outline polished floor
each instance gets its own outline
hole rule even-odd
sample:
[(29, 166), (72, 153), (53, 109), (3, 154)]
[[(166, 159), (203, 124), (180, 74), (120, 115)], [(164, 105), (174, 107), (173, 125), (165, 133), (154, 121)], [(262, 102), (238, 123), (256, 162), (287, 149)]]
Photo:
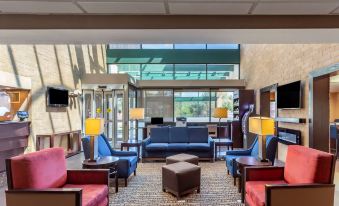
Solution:
[[(224, 161), (218, 161), (214, 163), (205, 162), (201, 163), (202, 169), (202, 190), (200, 194), (194, 193), (178, 201), (171, 195), (161, 191), (160, 171), (161, 167), (164, 163), (139, 163), (137, 176), (130, 176), (128, 187), (124, 187), (122, 180), (119, 184), (119, 191), (116, 195), (113, 188), (110, 191), (110, 205), (173, 205), (221, 205), (238, 206), (243, 205), (237, 202), (240, 197), (232, 183), (232, 178), (226, 175)], [(80, 154), (67, 159), (67, 167), (70, 169), (77, 169), (81, 168), (81, 163), (83, 159), (83, 154)], [(335, 181), (336, 186), (335, 201), (335, 205), (339, 205), (339, 159), (336, 164)], [(6, 187), (4, 182), (0, 184), (0, 206), (5, 206), (4, 191)], [(0, 181), (3, 181), (3, 174), (0, 173)]]

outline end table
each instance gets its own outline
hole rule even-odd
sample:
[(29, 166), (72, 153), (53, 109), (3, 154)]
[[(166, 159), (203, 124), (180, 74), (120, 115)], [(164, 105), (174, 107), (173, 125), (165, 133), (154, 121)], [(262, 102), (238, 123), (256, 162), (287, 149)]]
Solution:
[(121, 151), (123, 151), (123, 148), (126, 147), (127, 149), (128, 152), (129, 150), (129, 148), (132, 147), (136, 147), (137, 149), (138, 162), (140, 159), (140, 149), (142, 141), (138, 140), (127, 140), (129, 141), (125, 141), (121, 143)]

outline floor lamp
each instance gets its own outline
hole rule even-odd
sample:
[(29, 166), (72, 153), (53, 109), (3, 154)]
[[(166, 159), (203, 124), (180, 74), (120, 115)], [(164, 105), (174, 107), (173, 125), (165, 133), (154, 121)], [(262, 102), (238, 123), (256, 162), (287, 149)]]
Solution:
[(85, 135), (90, 136), (90, 157), (89, 161), (92, 162), (96, 162), (97, 160), (97, 150), (96, 137), (104, 132), (104, 119), (100, 118), (89, 118), (85, 120)]
[(215, 118), (219, 118), (219, 122), (217, 132), (218, 133), (217, 136), (218, 140), (220, 138), (219, 133), (220, 135), (220, 130), (221, 118), (227, 118), (228, 116), (228, 112), (227, 108), (223, 108), (219, 107), (221, 108), (215, 108), (214, 110), (213, 117)]
[(136, 122), (136, 140), (138, 140), (138, 122), (139, 120), (143, 120), (144, 118), (144, 108), (132, 108), (131, 107), (129, 116), (130, 120), (135, 120)]
[(266, 154), (266, 136), (269, 135), (273, 135), (275, 134), (274, 129), (275, 128), (274, 123), (274, 119), (266, 117), (262, 117), (258, 116), (259, 117), (250, 117), (249, 120), (249, 132), (253, 133), (258, 135), (259, 147), (259, 151), (258, 158), (263, 162), (268, 162)]

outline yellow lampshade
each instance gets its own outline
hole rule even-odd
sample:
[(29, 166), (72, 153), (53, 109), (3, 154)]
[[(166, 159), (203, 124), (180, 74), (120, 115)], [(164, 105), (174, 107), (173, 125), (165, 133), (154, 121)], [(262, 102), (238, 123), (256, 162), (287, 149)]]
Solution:
[(228, 112), (227, 108), (215, 108), (214, 110), (213, 117), (216, 118), (227, 118), (228, 116)]
[(100, 118), (89, 118), (85, 120), (85, 134), (89, 136), (96, 136), (102, 134), (104, 130), (104, 119)]
[(267, 135), (274, 135), (274, 119), (265, 117), (250, 117), (249, 120), (249, 132), (260, 135), (264, 136)]
[(130, 119), (133, 120), (140, 120), (144, 119), (144, 108), (131, 108), (130, 111)]

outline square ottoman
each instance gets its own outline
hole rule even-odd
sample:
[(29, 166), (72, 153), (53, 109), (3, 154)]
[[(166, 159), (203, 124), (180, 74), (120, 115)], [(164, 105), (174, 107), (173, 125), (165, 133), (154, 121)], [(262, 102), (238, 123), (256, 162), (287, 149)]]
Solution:
[(199, 164), (199, 157), (196, 157), (198, 156), (182, 153), (180, 154), (179, 154), (167, 157), (166, 160), (166, 165), (171, 164), (179, 162), (186, 162), (197, 165)]
[(193, 192), (195, 189), (200, 194), (200, 189), (201, 169), (200, 167), (190, 163), (184, 162), (178, 162), (172, 164), (166, 165), (162, 167), (162, 188), (165, 193), (167, 191), (173, 194), (179, 199), (183, 195)]

